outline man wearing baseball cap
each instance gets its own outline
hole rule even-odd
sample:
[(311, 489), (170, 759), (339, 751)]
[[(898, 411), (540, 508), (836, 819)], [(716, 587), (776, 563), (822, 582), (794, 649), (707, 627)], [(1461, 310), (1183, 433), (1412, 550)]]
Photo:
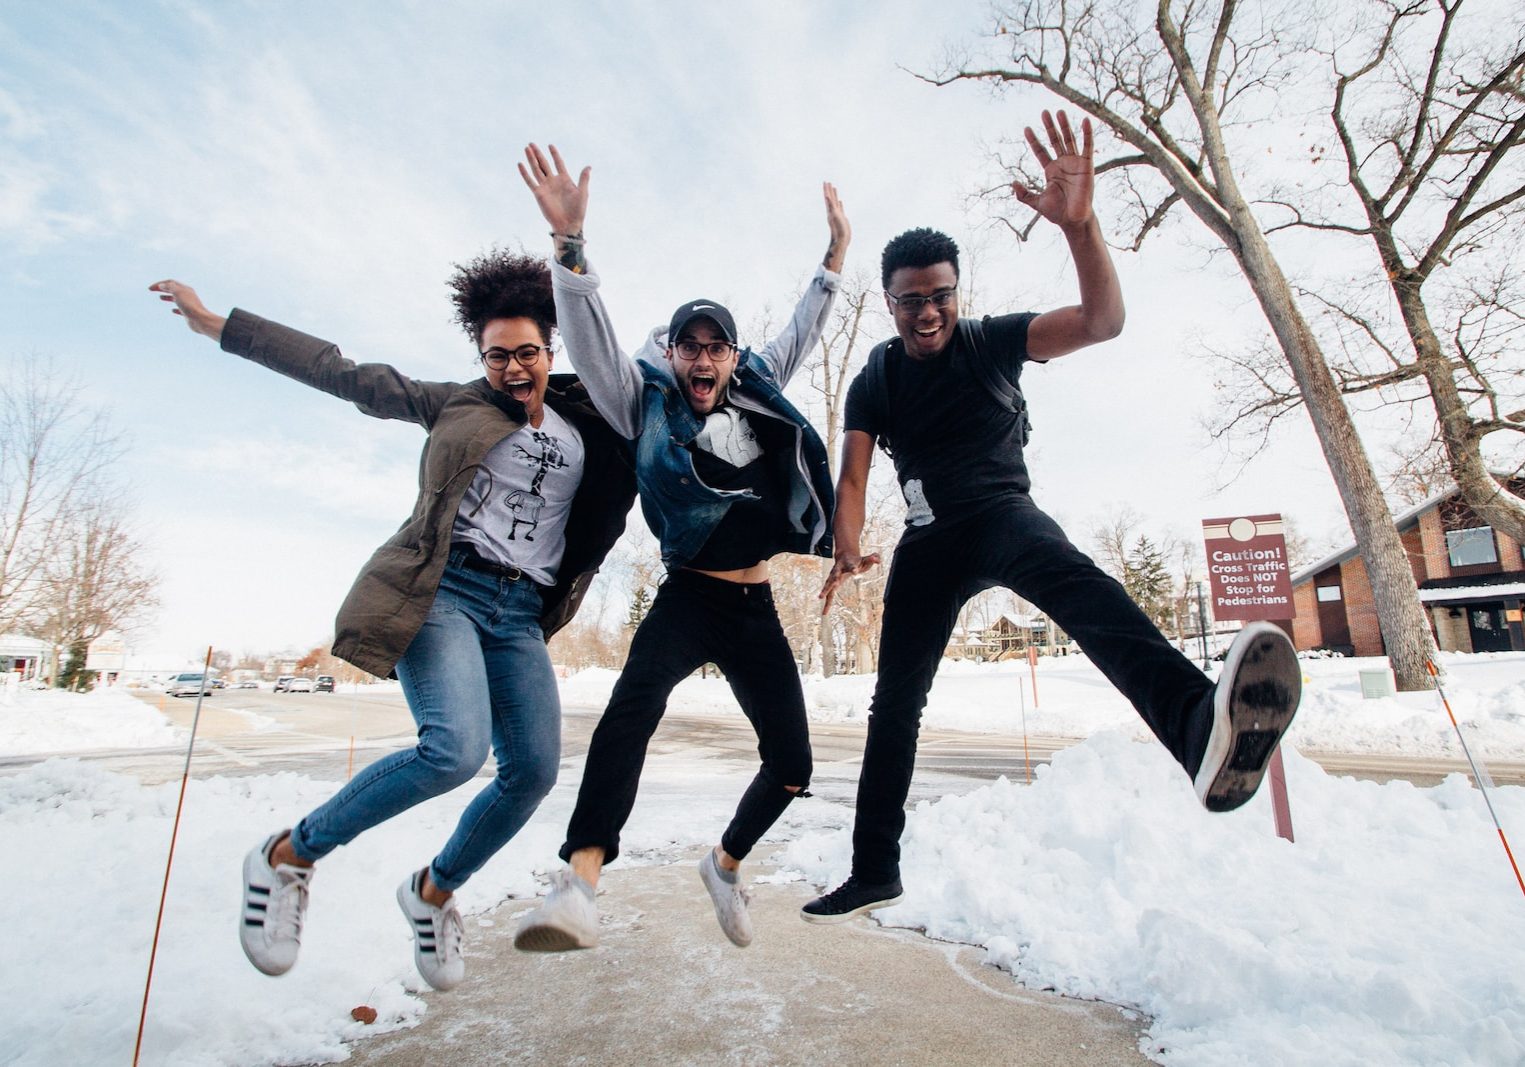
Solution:
[(768, 580), (768, 559), (781, 551), (830, 557), (833, 499), (826, 449), (808, 422), (781, 393), (818, 341), (829, 314), (852, 230), (833, 186), (823, 185), (830, 239), (824, 260), (782, 332), (757, 351), (741, 349), (732, 313), (712, 300), (691, 300), (676, 309), (666, 327), (656, 327), (633, 358), (620, 349), (583, 250), (590, 168), (574, 181), (554, 146), (548, 157), (532, 144), (520, 169), (551, 229), (555, 247), (553, 283), (559, 326), (568, 352), (601, 415), (634, 446), (639, 497), (669, 573), (631, 643), (630, 654), (591, 742), (576, 806), (560, 854), (571, 866), (557, 873), (543, 903), (522, 920), (514, 944), (524, 950), (553, 951), (593, 947), (599, 938), (594, 892), (603, 865), (618, 856), (620, 832), (632, 811), (646, 749), (676, 684), (708, 661), (718, 665), (757, 734), (762, 763), (719, 843), (698, 865), (724, 934), (737, 946), (749, 945), (753, 934), (738, 865), (810, 780), (812, 763), (803, 695), (793, 654), (777, 617)]

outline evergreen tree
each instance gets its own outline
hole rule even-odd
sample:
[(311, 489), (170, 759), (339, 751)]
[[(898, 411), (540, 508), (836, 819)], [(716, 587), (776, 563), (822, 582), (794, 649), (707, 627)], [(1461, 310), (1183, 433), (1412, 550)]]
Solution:
[(1172, 581), (1161, 552), (1146, 536), (1141, 535), (1125, 559), (1123, 584), (1128, 593), (1155, 624), (1163, 628), (1170, 621)]
[(628, 614), (626, 624), (632, 631), (638, 627), (650, 610), (652, 600), (649, 590), (643, 585), (638, 585), (634, 592)]

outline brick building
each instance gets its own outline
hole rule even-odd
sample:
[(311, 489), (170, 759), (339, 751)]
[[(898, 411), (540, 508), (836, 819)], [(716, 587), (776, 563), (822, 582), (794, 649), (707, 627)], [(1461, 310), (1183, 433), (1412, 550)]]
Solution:
[[(1470, 652), (1525, 650), (1525, 628), (1522, 624), (1522, 606), (1525, 602), (1525, 555), (1518, 541), (1485, 525), (1454, 491), (1438, 494), (1394, 520), (1419, 588), (1421, 600), (1441, 650)], [(1292, 623), (1293, 640), (1298, 650), (1326, 648), (1360, 656), (1385, 654), (1365, 566), (1353, 544), (1292, 576), (1296, 617)], [(1506, 485), (1511, 494), (1525, 498), (1525, 478), (1511, 478)]]

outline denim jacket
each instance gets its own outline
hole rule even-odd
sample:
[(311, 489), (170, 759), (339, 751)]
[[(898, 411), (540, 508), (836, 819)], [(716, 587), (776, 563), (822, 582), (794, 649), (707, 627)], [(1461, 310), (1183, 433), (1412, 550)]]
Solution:
[[(643, 514), (660, 543), (663, 562), (670, 569), (682, 566), (700, 551), (739, 493), (710, 488), (696, 475), (690, 446), (702, 427), (665, 364), (655, 365), (643, 359), (637, 362), (643, 377), (643, 406), (641, 431), (636, 443), (636, 472)], [(794, 429), (794, 449), (769, 456), (772, 461), (787, 464), (789, 496), (786, 506), (787, 532), (780, 548), (786, 552), (832, 556), (831, 522), (833, 495), (826, 448), (809, 422), (783, 395), (763, 360), (748, 348), (740, 353), (728, 390), (728, 401), (754, 418), (775, 418), (786, 422)]]

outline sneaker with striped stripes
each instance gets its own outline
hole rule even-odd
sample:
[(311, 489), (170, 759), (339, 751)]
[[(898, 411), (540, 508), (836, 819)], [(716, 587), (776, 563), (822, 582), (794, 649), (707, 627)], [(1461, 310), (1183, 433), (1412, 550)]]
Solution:
[(441, 908), (430, 904), (421, 897), (422, 883), (427, 867), (410, 875), (397, 889), (397, 901), (413, 930), (415, 945), (415, 963), (422, 977), (433, 988), (439, 991), (448, 991), (461, 983), (465, 973), (463, 954), (464, 928), (453, 894)]
[(289, 832), (284, 830), (272, 835), (246, 855), (243, 866), (243, 904), (239, 938), (245, 955), (256, 968), (267, 975), (278, 976), (290, 970), (297, 958), (313, 869), (282, 864), (272, 866), (270, 856), (274, 846)]

